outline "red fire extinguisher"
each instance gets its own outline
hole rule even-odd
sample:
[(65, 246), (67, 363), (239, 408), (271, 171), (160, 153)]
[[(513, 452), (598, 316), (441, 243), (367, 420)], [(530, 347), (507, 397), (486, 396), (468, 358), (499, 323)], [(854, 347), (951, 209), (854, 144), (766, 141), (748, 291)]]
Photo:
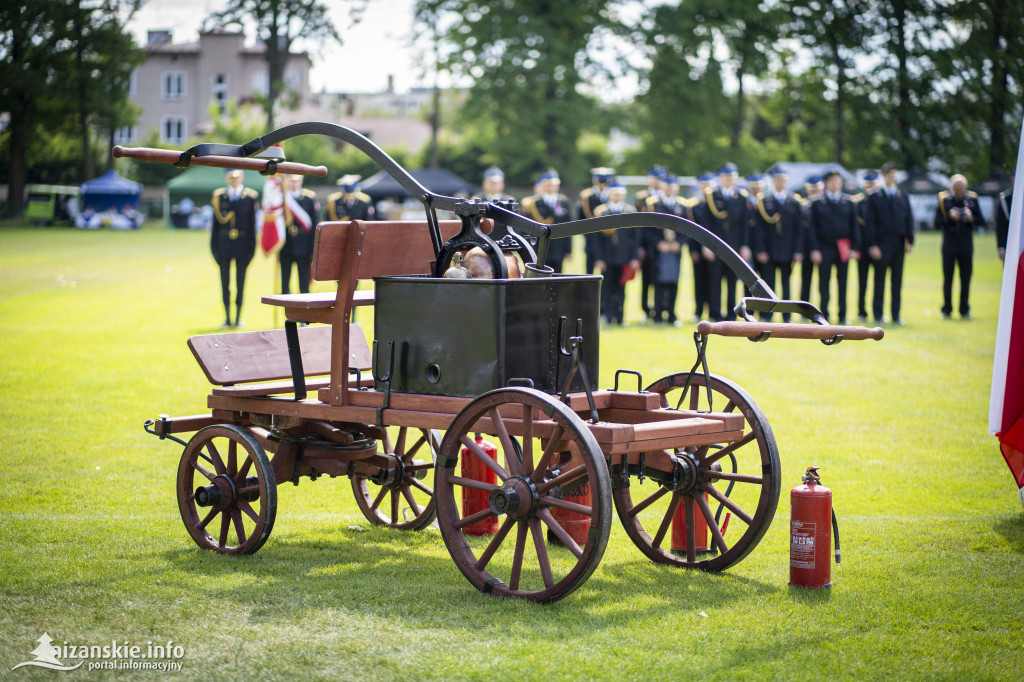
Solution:
[[(495, 485), (497, 484), (497, 475), (489, 468), (467, 447), (463, 447), (460, 454), (461, 472), (462, 477)], [(463, 518), (479, 512), (490, 507), (488, 501), (489, 493), (485, 491), (463, 487), (462, 494), (462, 512)], [(497, 517), (490, 517), (477, 522), (463, 528), (464, 534), (477, 536), (494, 534), (497, 530), (499, 524)], [(497, 449), (493, 444), (484, 440), (480, 434), (475, 434), (475, 443), (487, 456), (496, 461)]]
[[(670, 548), (673, 554), (685, 556), (687, 548), (686, 537), (687, 502), (689, 498), (683, 498), (677, 508), (672, 520)], [(695, 501), (693, 505), (695, 538), (694, 547), (695, 552), (708, 552), (708, 526), (707, 521)], [(706, 500), (708, 493), (704, 493)]]
[(809, 467), (802, 477), (803, 484), (791, 489), (790, 581), (789, 585), (812, 588), (831, 587), (831, 552), (833, 529), (835, 537), (835, 562), (840, 564), (841, 556), (837, 521), (832, 505), (832, 490), (820, 484), (819, 467)]
[[(587, 543), (591, 521), (591, 517), (583, 514), (556, 507), (551, 507), (550, 512), (553, 518), (580, 547), (584, 547)], [(591, 506), (591, 492), (588, 478), (585, 476), (562, 489), (561, 500), (589, 507)], [(561, 544), (549, 529), (548, 540), (553, 543)]]

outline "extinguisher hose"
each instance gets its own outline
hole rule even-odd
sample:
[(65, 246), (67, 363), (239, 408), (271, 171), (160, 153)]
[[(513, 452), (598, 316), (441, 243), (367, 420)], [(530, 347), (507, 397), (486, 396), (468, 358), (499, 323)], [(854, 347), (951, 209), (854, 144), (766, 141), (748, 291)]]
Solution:
[[(721, 527), (720, 520), (724, 505), (723, 503), (719, 503), (718, 507), (715, 514), (715, 521), (717, 526)], [(732, 473), (737, 473), (738, 469), (736, 457), (731, 451), (728, 456), (730, 457), (732, 465)], [(735, 481), (730, 481), (723, 496), (729, 498), (734, 486)]]
[(840, 538), (839, 533), (837, 519), (834, 509), (832, 511), (832, 526), (834, 539), (835, 555), (835, 560), (838, 565), (841, 561)]

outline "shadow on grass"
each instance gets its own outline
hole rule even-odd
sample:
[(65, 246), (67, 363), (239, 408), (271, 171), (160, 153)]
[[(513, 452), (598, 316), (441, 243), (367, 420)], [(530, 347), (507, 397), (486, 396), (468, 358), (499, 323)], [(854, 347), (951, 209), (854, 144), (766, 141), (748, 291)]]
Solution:
[(340, 528), (317, 538), (287, 538), (272, 542), (252, 557), (221, 556), (194, 548), (162, 552), (181, 581), (201, 586), (209, 600), (230, 602), (246, 610), (251, 621), (294, 621), (320, 617), (326, 612), (351, 611), (420, 628), (488, 630), (494, 628), (523, 627), (544, 637), (563, 637), (567, 619), (589, 628), (620, 627), (642, 610), (644, 618), (699, 619), (698, 613), (725, 607), (735, 602), (759, 601), (786, 588), (746, 577), (675, 569), (650, 562), (638, 554), (626, 561), (604, 561), (582, 587), (558, 603), (543, 605), (494, 598), (478, 592), (463, 577), (445, 550), (438, 531), (407, 533), (375, 528), (359, 533)]
[(993, 525), (993, 530), (1000, 535), (1014, 552), (1020, 553), (1024, 553), (1024, 515), (1019, 513), (1009, 514), (1004, 516)]

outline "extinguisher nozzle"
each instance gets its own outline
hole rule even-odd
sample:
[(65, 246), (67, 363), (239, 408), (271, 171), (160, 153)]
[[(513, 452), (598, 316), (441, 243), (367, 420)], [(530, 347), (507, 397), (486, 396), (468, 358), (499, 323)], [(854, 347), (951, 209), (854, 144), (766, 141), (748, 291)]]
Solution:
[(841, 563), (841, 552), (837, 549), (835, 553), (835, 560), (837, 564)]

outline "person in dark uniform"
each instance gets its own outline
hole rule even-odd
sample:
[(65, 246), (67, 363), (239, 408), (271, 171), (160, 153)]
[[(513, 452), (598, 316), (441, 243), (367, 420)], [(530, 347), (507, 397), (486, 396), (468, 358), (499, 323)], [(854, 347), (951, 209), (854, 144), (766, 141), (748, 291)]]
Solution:
[[(688, 245), (693, 266), (695, 311), (693, 320), (697, 323), (702, 319), (705, 309), (708, 308), (708, 315), (712, 316), (708, 302), (708, 289), (709, 275), (708, 270), (714, 254), (708, 249), (695, 240), (689, 239)], [(698, 195), (689, 201), (690, 212), (689, 219), (702, 227), (706, 227), (708, 215), (706, 201), (709, 190), (714, 191), (714, 175), (706, 170), (698, 176)]]
[(481, 192), (473, 195), (472, 199), (482, 200), (490, 202), (505, 201), (514, 201), (514, 197), (504, 192), (505, 184), (504, 174), (502, 170), (494, 165), (484, 171), (481, 188)]
[(1010, 218), (1012, 205), (1012, 186), (998, 195), (996, 203), (996, 232), (998, 255), (1001, 261), (1005, 261), (1005, 253), (1007, 244)]
[[(606, 230), (599, 233), (595, 266), (604, 276), (601, 289), (602, 301), (602, 318), (611, 324), (618, 323), (625, 326), (624, 317), (625, 285), (630, 277), (630, 269), (634, 274), (639, 267), (638, 229), (627, 228)], [(613, 182), (608, 185), (607, 201), (594, 208), (594, 217), (636, 212), (636, 208), (626, 202), (626, 188), (622, 183)]]
[(372, 199), (360, 190), (360, 175), (344, 175), (337, 183), (341, 191), (329, 195), (326, 202), (326, 212), (324, 216), (324, 221), (376, 220), (375, 211)]
[[(639, 254), (641, 263), (641, 284), (640, 293), (641, 307), (646, 318), (652, 320), (654, 309), (650, 302), (650, 296), (654, 287), (654, 256), (648, 257), (648, 239), (641, 237)], [(647, 177), (648, 187), (637, 192), (635, 196), (635, 206), (638, 212), (644, 212), (649, 210), (649, 200), (653, 199), (657, 201), (662, 195), (661, 187), (666, 174), (664, 167), (655, 164), (648, 172)], [(650, 231), (647, 227), (641, 232)]]
[(235, 307), (235, 326), (242, 327), (241, 312), (247, 268), (255, 253), (257, 216), (260, 210), (259, 195), (255, 190), (243, 187), (243, 171), (229, 168), (226, 172), (227, 187), (215, 190), (212, 197), (214, 220), (211, 236), (211, 252), (220, 269), (222, 296), (225, 313), (224, 327), (232, 326), (230, 311), (230, 275), (231, 261), (235, 263), (236, 286)]
[[(762, 277), (771, 288), (778, 293), (776, 288), (777, 276), (781, 276), (781, 299), (790, 300), (792, 265), (803, 260), (805, 226), (805, 203), (802, 198), (788, 191), (788, 173), (778, 166), (769, 171), (773, 188), (757, 196), (755, 220), (756, 224), (752, 240), (756, 260), (759, 265)], [(771, 313), (761, 312), (762, 321), (771, 321)], [(783, 322), (790, 322), (790, 313), (783, 313)]]
[(303, 175), (292, 174), (286, 177), (289, 195), (285, 200), (285, 222), (286, 234), (284, 243), (279, 252), (281, 276), (281, 293), (289, 294), (292, 265), (296, 265), (300, 293), (308, 293), (309, 289), (314, 240), (314, 227), (320, 208), (315, 193), (302, 187)]
[[(748, 241), (748, 207), (746, 190), (736, 186), (738, 174), (735, 164), (727, 163), (718, 172), (720, 188), (712, 191), (706, 190), (706, 228), (734, 249), (745, 260), (750, 261), (751, 253)], [(711, 314), (717, 321), (733, 317), (736, 300), (737, 275), (712, 254), (708, 269), (708, 301)], [(721, 310), (721, 287), (724, 279), (726, 286), (726, 311)]]
[[(856, 194), (851, 197), (857, 208), (857, 218), (866, 245), (868, 242), (868, 219), (869, 205), (868, 198), (878, 190), (878, 174), (870, 169), (863, 177), (863, 191)], [(870, 269), (874, 261), (867, 252), (862, 252), (861, 257), (857, 262), (858, 281), (857, 300), (858, 320), (867, 321), (867, 313), (866, 302), (868, 281), (870, 276)], [(877, 274), (877, 262), (875, 265)]]
[[(522, 200), (521, 204), (524, 215), (533, 220), (549, 225), (569, 222), (572, 218), (572, 206), (570, 200), (563, 194), (559, 193), (560, 185), (560, 177), (556, 171), (550, 169), (541, 175), (536, 187), (537, 193)], [(558, 273), (562, 272), (564, 260), (571, 255), (571, 238), (550, 239), (545, 264)]]
[(964, 175), (956, 174), (950, 178), (950, 190), (939, 193), (934, 222), (935, 228), (942, 230), (943, 297), (942, 318), (947, 319), (952, 315), (952, 290), (955, 268), (960, 267), (960, 292), (959, 313), (963, 319), (971, 319), (969, 300), (969, 294), (973, 263), (973, 234), (977, 226), (985, 224), (976, 193), (967, 190), (967, 181)]
[[(653, 266), (652, 278), (654, 282), (654, 308), (650, 317), (657, 323), (665, 322), (674, 326), (681, 326), (675, 312), (681, 266), (682, 237), (675, 231), (649, 227), (644, 227), (645, 251)], [(666, 174), (662, 182), (660, 196), (649, 196), (646, 201), (646, 211), (668, 214), (688, 219), (690, 205), (678, 196), (679, 188), (678, 178), (673, 174)]]
[(824, 184), (821, 177), (815, 175), (808, 177), (805, 181), (805, 187), (807, 195), (807, 202), (805, 210), (804, 239), (805, 251), (801, 266), (801, 277), (800, 300), (809, 302), (811, 297), (812, 281), (815, 265), (810, 259), (809, 254), (811, 244), (810, 229), (810, 210), (814, 202), (824, 196)]
[(868, 197), (867, 231), (863, 243), (867, 245), (867, 254), (862, 256), (862, 261), (869, 257), (874, 264), (874, 281), (873, 314), (876, 323), (882, 323), (886, 273), (891, 270), (891, 320), (899, 326), (904, 324), (900, 314), (903, 265), (905, 254), (912, 252), (914, 240), (913, 217), (908, 196), (896, 186), (897, 168), (894, 163), (886, 163), (882, 168), (884, 186)]
[(746, 189), (747, 193), (747, 230), (749, 246), (751, 247), (752, 257), (747, 263), (763, 278), (763, 274), (760, 263), (753, 257), (754, 231), (757, 227), (757, 204), (758, 196), (765, 191), (764, 175), (755, 172), (746, 177), (747, 185)]
[[(596, 207), (606, 202), (608, 185), (612, 182), (615, 173), (613, 169), (605, 167), (591, 168), (592, 187), (584, 189), (580, 194), (578, 213), (578, 219), (588, 219), (594, 217), (594, 211)], [(600, 234), (595, 233), (585, 235), (585, 244), (586, 274), (593, 273), (599, 249)]]
[(827, 320), (830, 297), (831, 274), (834, 266), (837, 275), (838, 319), (840, 324), (847, 324), (847, 288), (848, 262), (851, 257), (857, 258), (861, 240), (860, 229), (856, 219), (856, 208), (849, 195), (842, 192), (843, 180), (837, 171), (831, 170), (824, 176), (825, 194), (811, 205), (811, 230), (809, 236), (811, 240), (810, 260), (819, 266), (819, 289), (822, 312)]

